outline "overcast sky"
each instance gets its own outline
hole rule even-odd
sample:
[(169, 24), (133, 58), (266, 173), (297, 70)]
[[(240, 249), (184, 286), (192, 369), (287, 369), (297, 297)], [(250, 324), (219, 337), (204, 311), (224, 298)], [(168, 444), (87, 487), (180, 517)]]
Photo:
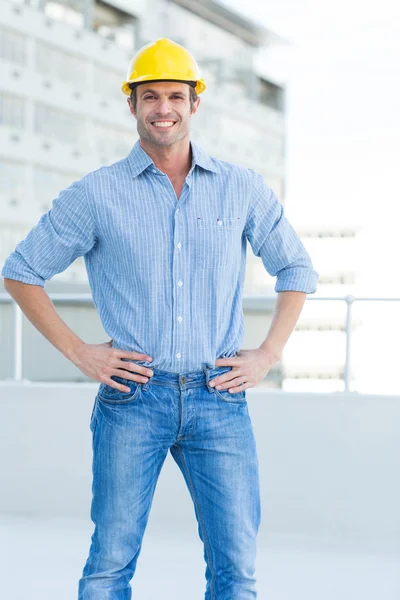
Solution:
[[(400, 142), (400, 2), (391, 0), (370, 3), (360, 0), (281, 0), (267, 3), (255, 0), (229, 0), (226, 4), (232, 8), (262, 22), (265, 26), (289, 39), (292, 45), (269, 50), (264, 56), (282, 69), (287, 78), (287, 130), (288, 134), (286, 207), (295, 225), (326, 223), (362, 226), (364, 231), (358, 240), (364, 259), (363, 271), (369, 274), (372, 293), (400, 295), (399, 274), (400, 245), (394, 238), (399, 238), (400, 220), (399, 202)], [(378, 237), (373, 239), (374, 231)]]

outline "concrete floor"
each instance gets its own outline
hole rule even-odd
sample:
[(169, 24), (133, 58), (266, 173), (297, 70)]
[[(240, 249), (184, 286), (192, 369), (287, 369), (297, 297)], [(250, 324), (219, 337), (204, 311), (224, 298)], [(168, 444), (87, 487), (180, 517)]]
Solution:
[[(257, 565), (258, 599), (263, 600), (400, 600), (400, 545), (372, 542), (352, 543), (325, 538), (271, 534), (267, 538), (259, 539)], [(77, 600), (77, 583), (87, 556), (93, 525), (91, 521), (62, 518), (40, 518), (27, 515), (2, 513), (0, 519), (1, 598), (8, 600)], [(186, 529), (170, 531), (149, 522), (135, 574), (131, 582), (133, 600), (203, 600), (205, 585), (204, 575), (205, 567), (201, 541), (197, 537), (196, 523), (189, 535)]]

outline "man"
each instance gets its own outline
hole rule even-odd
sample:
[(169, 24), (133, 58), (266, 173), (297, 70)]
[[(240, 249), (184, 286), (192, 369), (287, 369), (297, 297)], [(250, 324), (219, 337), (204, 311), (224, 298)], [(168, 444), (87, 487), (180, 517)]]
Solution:
[[(163, 37), (143, 47), (132, 60), (123, 88), (140, 137), (126, 158), (88, 174), (60, 193), (54, 204), (8, 258), (2, 270), (6, 288), (38, 330), (86, 375), (100, 382), (90, 422), (93, 439), (93, 493), (91, 517), (95, 525), (89, 555), (79, 581), (79, 600), (125, 600), (131, 597), (130, 581), (134, 574), (157, 480), (169, 449), (182, 472), (193, 501), (206, 563), (206, 600), (248, 600), (256, 598), (255, 577), (256, 538), (261, 516), (256, 445), (245, 392), (259, 383), (278, 360), (300, 314), (307, 293), (315, 292), (318, 273), (314, 271), (309, 255), (286, 218), (277, 197), (260, 176), (252, 170), (210, 157), (189, 139), (190, 119), (197, 112), (205, 86), (194, 59), (186, 49)], [(83, 254), (94, 301), (110, 343), (88, 344), (75, 335), (58, 316), (43, 286), (54, 274), (63, 271), (79, 256)], [(277, 278), (275, 290), (279, 292), (272, 324), (265, 341), (256, 349), (240, 350), (244, 335), (242, 301), (247, 239), (269, 273)]]

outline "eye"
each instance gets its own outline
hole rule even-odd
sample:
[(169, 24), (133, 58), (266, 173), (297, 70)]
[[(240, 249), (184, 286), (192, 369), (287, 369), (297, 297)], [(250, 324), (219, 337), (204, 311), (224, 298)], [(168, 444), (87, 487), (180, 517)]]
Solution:
[(144, 97), (145, 100), (156, 97), (153, 95), (147, 95)]

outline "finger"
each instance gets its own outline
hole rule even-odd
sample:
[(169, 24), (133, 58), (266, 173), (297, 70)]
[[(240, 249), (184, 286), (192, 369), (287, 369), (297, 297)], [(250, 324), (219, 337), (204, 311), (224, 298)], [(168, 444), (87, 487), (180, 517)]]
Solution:
[[(110, 373), (112, 375), (140, 383), (146, 383), (149, 379), (146, 377), (136, 376), (131, 376), (121, 375), (121, 372), (118, 370), (114, 370)], [(120, 391), (125, 392), (130, 392), (131, 390), (129, 387), (122, 384), (113, 380), (110, 376), (103, 381), (108, 385)]]
[(209, 384), (211, 387), (215, 387), (223, 382), (222, 376), (221, 376), (209, 380)]
[(218, 366), (230, 366), (237, 365), (237, 361), (236, 357), (228, 357), (226, 358), (220, 358), (215, 360), (215, 365)]
[(232, 394), (240, 392), (247, 389), (251, 387), (251, 386), (248, 381), (246, 384), (243, 384), (236, 387), (230, 388), (227, 390)]
[(208, 383), (213, 387), (217, 387), (217, 385), (221, 385), (226, 382), (236, 378), (240, 376), (240, 374), (237, 369), (233, 371), (228, 371), (217, 377), (210, 379)]
[[(153, 370), (145, 366), (134, 364), (136, 363), (128, 363), (125, 361), (119, 361), (118, 368), (122, 371), (127, 372), (135, 372), (139, 373), (143, 375), (152, 376), (153, 374)], [(123, 367), (119, 365), (124, 365)]]
[(152, 357), (146, 354), (142, 353), (135, 352), (122, 350), (120, 349), (116, 349), (115, 355), (120, 358), (121, 357), (128, 358), (134, 360), (138, 360), (153, 361)]
[(105, 377), (102, 381), (107, 385), (122, 392), (130, 392), (130, 388), (119, 383), (113, 380), (109, 377)]
[(143, 374), (119, 369), (114, 369), (112, 373), (112, 375), (116, 375), (123, 378), (134, 381), (146, 383), (150, 377)]
[(223, 390), (224, 390), (228, 389), (229, 391), (232, 389), (241, 389), (244, 387), (239, 384), (244, 383), (244, 377), (238, 378), (237, 376), (236, 378), (229, 380), (222, 384), (216, 386), (216, 389)]

